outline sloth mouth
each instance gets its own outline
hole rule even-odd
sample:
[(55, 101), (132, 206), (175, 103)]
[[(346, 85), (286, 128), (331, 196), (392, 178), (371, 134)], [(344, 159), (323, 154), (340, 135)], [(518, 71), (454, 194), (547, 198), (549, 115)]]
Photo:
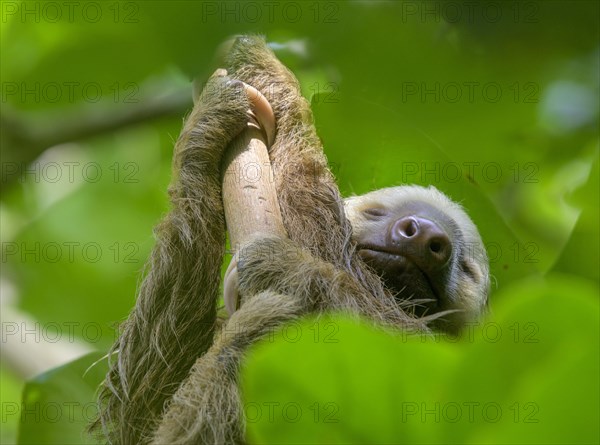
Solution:
[[(407, 289), (411, 295), (410, 299), (428, 300), (436, 306), (441, 305), (443, 292), (435, 284), (435, 280), (425, 271), (418, 267), (416, 263), (400, 253), (384, 249), (378, 246), (372, 246), (362, 245), (358, 247), (358, 252), (363, 261), (381, 273), (382, 277), (387, 286), (397, 290)], [(431, 306), (431, 304), (426, 304), (426, 306)]]

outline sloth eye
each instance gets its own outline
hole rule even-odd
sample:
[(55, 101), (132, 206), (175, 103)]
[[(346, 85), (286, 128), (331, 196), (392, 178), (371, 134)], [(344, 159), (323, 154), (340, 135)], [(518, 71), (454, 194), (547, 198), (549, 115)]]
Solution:
[(387, 212), (385, 208), (381, 207), (372, 207), (370, 208), (364, 209), (363, 212), (367, 217), (372, 218), (378, 218), (383, 217), (387, 215)]

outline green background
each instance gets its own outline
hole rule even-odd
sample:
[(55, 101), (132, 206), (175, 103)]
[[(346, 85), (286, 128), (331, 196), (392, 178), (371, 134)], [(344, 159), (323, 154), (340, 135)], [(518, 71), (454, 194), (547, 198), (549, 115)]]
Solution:
[[(294, 325), (294, 338), (281, 333), (256, 349), (243, 376), (251, 438), (262, 443), (591, 443), (598, 442), (598, 374), (599, 184), (598, 180), (599, 6), (595, 1), (351, 2), (79, 2), (71, 7), (59, 2), (2, 2), (0, 37), (2, 96), (1, 141), (2, 305), (31, 317), (47, 338), (62, 338), (68, 344), (84, 345), (98, 353), (29, 381), (22, 395), (26, 375), (3, 354), (1, 371), (2, 443), (78, 443), (87, 439), (79, 433), (105, 364), (101, 358), (114, 339), (114, 327), (131, 309), (143, 264), (153, 244), (152, 228), (166, 212), (172, 146), (191, 103), (191, 78), (205, 79), (215, 69), (214, 56), (218, 44), (231, 35), (251, 32), (266, 35), (281, 59), (295, 72), (314, 111), (317, 129), (343, 195), (404, 183), (433, 184), (464, 205), (479, 228), (490, 255), (492, 278), (491, 315), (459, 340), (401, 338), (337, 316)], [(2, 343), (13, 333), (14, 320), (2, 318)]]

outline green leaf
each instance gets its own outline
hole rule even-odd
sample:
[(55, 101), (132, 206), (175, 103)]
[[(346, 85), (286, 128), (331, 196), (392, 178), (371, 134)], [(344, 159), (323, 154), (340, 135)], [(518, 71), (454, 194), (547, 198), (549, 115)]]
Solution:
[(596, 443), (599, 436), (598, 423), (585, 420), (597, 418), (599, 402), (598, 369), (598, 288), (580, 279), (567, 276), (552, 276), (545, 280), (525, 280), (503, 291), (494, 317), (467, 330), (457, 339), (442, 337), (411, 337), (386, 333), (341, 317), (312, 320), (289, 326), (254, 349), (242, 374), (249, 439), (257, 443), (550, 443)]
[(597, 283), (600, 282), (600, 230), (600, 217), (598, 209), (600, 208), (600, 183), (599, 164), (596, 151), (596, 157), (593, 163), (588, 181), (575, 195), (575, 200), (582, 210), (576, 225), (567, 244), (552, 270), (566, 272), (581, 275), (593, 280)]
[(99, 383), (103, 380), (107, 370), (106, 362), (101, 359), (103, 354), (95, 352), (60, 367), (51, 370), (38, 376), (26, 383), (23, 393), (21, 415), (18, 444), (91, 444), (99, 443), (84, 431), (87, 426), (94, 418), (97, 412), (95, 393)]

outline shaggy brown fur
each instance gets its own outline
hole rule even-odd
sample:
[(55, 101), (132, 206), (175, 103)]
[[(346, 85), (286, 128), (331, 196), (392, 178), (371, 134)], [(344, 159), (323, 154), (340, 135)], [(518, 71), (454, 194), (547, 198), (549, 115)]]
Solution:
[[(413, 317), (356, 254), (350, 223), (344, 214), (344, 204), (330, 171), (314, 128), (309, 104), (301, 95), (297, 81), (258, 37), (242, 37), (235, 42), (226, 60), (227, 77), (212, 77), (185, 124), (175, 148), (173, 185), (169, 188), (173, 209), (156, 230), (157, 240), (136, 305), (112, 351), (116, 356), (101, 392), (101, 414), (96, 424), (112, 443), (126, 444), (155, 443), (243, 443), (245, 427), (237, 380), (239, 365), (246, 348), (273, 328), (307, 313), (337, 310), (365, 317), (381, 324), (411, 329), (427, 330), (425, 320)], [(223, 261), (225, 232), (221, 192), (221, 158), (226, 147), (245, 126), (248, 101), (240, 84), (228, 79), (239, 79), (263, 92), (271, 104), (277, 121), (277, 135), (270, 152), (275, 171), (279, 203), (290, 240), (271, 237), (256, 240), (240, 249), (239, 288), (245, 302), (230, 318), (223, 329), (218, 329), (216, 316), (221, 265)]]

